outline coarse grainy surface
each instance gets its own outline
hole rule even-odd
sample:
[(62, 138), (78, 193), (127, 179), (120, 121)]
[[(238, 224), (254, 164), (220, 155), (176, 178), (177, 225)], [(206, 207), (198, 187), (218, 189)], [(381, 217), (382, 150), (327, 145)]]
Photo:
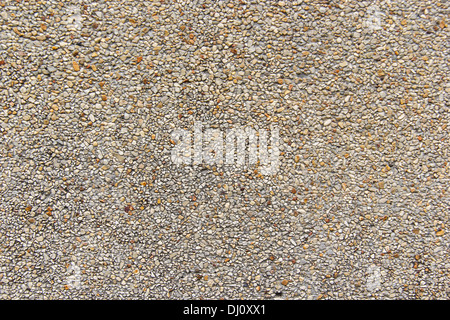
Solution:
[[(450, 194), (449, 171), (449, 52), (448, 1), (422, 0), (359, 1), (355, 0), (242, 1), (106, 1), (0, 0), (0, 299), (240, 299), (449, 299), (450, 264), (449, 221)], [(238, 126), (260, 130), (279, 129), (279, 168), (276, 174), (262, 174), (259, 165), (249, 166), (175, 164), (170, 155), (176, 143), (170, 133), (179, 128), (192, 133), (196, 122), (224, 133)]]

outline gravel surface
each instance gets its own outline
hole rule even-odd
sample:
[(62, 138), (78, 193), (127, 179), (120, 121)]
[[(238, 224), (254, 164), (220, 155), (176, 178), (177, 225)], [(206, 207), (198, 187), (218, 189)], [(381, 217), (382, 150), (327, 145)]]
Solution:
[[(449, 10), (447, 1), (411, 0), (369, 1), (343, 0), (301, 1), (169, 1), (24, 1), (0, 0), (0, 299), (240, 299), (448, 299), (450, 292), (449, 191)], [(279, 129), (279, 167), (276, 174), (262, 174), (259, 165), (244, 167), (215, 164), (175, 164), (171, 158), (173, 129), (183, 129), (193, 134), (195, 122), (222, 132), (239, 127), (261, 130)]]

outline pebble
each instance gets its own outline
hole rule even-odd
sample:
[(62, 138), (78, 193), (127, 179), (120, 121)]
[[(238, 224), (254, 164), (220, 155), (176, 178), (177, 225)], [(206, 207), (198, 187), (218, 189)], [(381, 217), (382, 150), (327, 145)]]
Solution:
[[(1, 299), (271, 299), (448, 299), (449, 155), (448, 100), (449, 92), (447, 3), (411, 1), (329, 1), (127, 1), (85, 1), (82, 6), (67, 2), (51, 1), (3, 1), (0, 17), (0, 145), (0, 295)], [(275, 126), (280, 132), (279, 170), (275, 176), (262, 174), (261, 163), (250, 168), (220, 165), (173, 164), (171, 155), (174, 128), (192, 132), (197, 121), (222, 132), (241, 126), (261, 132)]]
[(72, 62), (74, 71), (76, 71), (76, 72), (80, 71), (80, 69), (79, 64), (75, 61)]

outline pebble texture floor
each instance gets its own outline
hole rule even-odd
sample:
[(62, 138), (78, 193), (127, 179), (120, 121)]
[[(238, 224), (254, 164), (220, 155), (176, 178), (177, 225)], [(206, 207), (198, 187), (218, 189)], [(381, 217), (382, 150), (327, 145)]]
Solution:
[[(450, 191), (449, 176), (449, 52), (448, 1), (422, 0), (359, 1), (355, 0), (241, 1), (106, 1), (0, 0), (0, 299), (396, 299), (448, 299), (450, 291), (449, 226)], [(279, 171), (274, 175), (262, 175), (259, 169), (212, 165), (175, 165), (171, 160), (171, 132), (178, 127), (192, 132), (195, 121), (224, 132), (236, 126), (267, 129), (275, 125), (280, 131)]]

